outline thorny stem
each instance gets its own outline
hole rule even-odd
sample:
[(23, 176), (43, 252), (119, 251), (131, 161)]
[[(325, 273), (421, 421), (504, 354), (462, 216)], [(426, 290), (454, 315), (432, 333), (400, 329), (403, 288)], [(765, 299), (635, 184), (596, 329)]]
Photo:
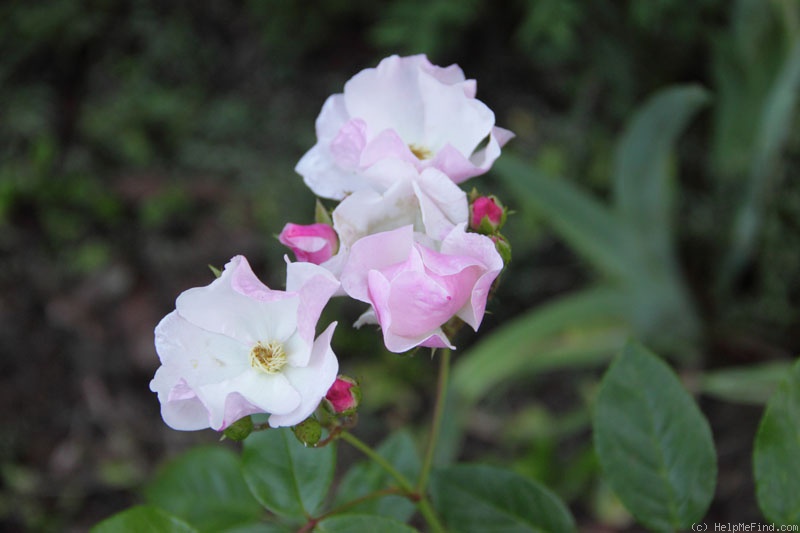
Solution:
[(429, 439), (419, 479), (417, 485), (417, 491), (423, 493), (426, 489), (430, 473), (432, 467), (437, 443), (439, 438), (446, 397), (449, 376), (450, 360), (450, 350), (446, 349), (441, 352), (440, 365), (436, 394), (436, 400)]

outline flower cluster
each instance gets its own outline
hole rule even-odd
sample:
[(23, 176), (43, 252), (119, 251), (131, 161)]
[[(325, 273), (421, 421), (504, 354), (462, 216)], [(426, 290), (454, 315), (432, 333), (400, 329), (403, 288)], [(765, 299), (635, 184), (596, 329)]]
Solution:
[(288, 262), (286, 292), (269, 289), (256, 278), (244, 257), (235, 257), (208, 287), (190, 289), (179, 296), (175, 309), (156, 327), (156, 347), (162, 363), (150, 386), (158, 394), (164, 419), (172, 428), (190, 430), (208, 427), (221, 431), (249, 413), (270, 413), (270, 426), (297, 426), (313, 413), (323, 400), (334, 413), (352, 413), (358, 403), (348, 396), (353, 381), (337, 377), (338, 362), (330, 346), (334, 323), (314, 340), (317, 320), (328, 299), (343, 294), (369, 305), (356, 325), (379, 324), (387, 350), (399, 353), (421, 346), (453, 348), (445, 326), (459, 320), (477, 330), (482, 322), (490, 289), (504, 266), (508, 244), (499, 233), (507, 212), (494, 196), (467, 195), (457, 184), (487, 171), (513, 133), (496, 126), (493, 112), (475, 97), (476, 85), (455, 64), (445, 68), (432, 65), (424, 55), (385, 58), (377, 67), (360, 72), (345, 84), (344, 92), (328, 97), (316, 122), (317, 143), (301, 159), (295, 169), (318, 197), (339, 201), (332, 213), (318, 208), (318, 222), (310, 225), (286, 224), (278, 238), (292, 250), (298, 262)]

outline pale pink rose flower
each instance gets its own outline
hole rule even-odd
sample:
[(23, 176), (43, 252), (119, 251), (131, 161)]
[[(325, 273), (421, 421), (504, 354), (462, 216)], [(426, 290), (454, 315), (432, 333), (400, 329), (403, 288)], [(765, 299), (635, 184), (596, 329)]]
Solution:
[(482, 102), (475, 98), (476, 84), (474, 80), (467, 80), (457, 64), (443, 68), (431, 64), (425, 55), (406, 57), (391, 56), (381, 61), (377, 67), (363, 70), (345, 83), (344, 92), (329, 96), (316, 122), (317, 144), (302, 157), (295, 169), (317, 196), (340, 200), (355, 191), (373, 187), (363, 171), (378, 162), (388, 158), (408, 161), (421, 170), (428, 167), (438, 168), (457, 183), (486, 172), (500, 154), (501, 148), (514, 135), (509, 131), (495, 126), (495, 114)]
[(383, 160), (366, 171), (367, 175), (375, 175), (377, 179), (386, 180), (379, 189), (364, 189), (351, 194), (338, 205), (332, 215), (335, 229), (341, 239), (342, 248), (346, 250), (359, 239), (371, 234), (395, 229), (411, 224), (416, 232), (425, 234), (433, 240), (443, 240), (455, 225), (467, 222), (469, 210), (466, 194), (444, 174), (435, 168), (428, 168), (420, 172), (416, 167), (407, 162), (395, 160)]
[(398, 354), (417, 346), (434, 347), (452, 347), (441, 327), (455, 315), (477, 330), (483, 320), (489, 289), (504, 265), (491, 239), (478, 234), (465, 232), (465, 224), (459, 224), (445, 237), (438, 251), (415, 241), (413, 227), (409, 226), (364, 237), (353, 245), (341, 276), (342, 288), (353, 298), (371, 304), (375, 320), (380, 324), (387, 349)]
[(307, 263), (290, 263), (287, 268), (287, 291), (272, 290), (259, 281), (243, 256), (235, 256), (226, 266), (220, 277), (207, 286), (187, 290), (176, 299), (176, 308), (159, 323), (155, 331), (155, 346), (162, 364), (149, 386), (158, 395), (163, 419), (170, 427), (180, 430), (197, 430), (209, 427), (220, 432), (241, 417), (256, 413), (270, 413), (269, 423), (272, 427), (291, 426), (300, 423), (314, 411), (335, 380), (338, 370), (338, 361), (330, 346), (335, 323), (330, 325), (315, 341), (315, 328), (322, 309), (340, 284), (326, 269)]
[(333, 228), (326, 224), (318, 223), (307, 225), (300, 225), (292, 223), (287, 223), (278, 237), (280, 243), (290, 248), (295, 255), (297, 260), (303, 262), (308, 262), (319, 265), (329, 260), (338, 250), (338, 238)]

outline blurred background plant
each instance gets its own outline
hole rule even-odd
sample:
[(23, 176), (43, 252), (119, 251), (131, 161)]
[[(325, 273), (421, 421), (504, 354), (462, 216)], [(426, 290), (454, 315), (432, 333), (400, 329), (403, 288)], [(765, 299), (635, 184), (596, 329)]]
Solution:
[[(800, 6), (795, 0), (679, 1), (475, 0), (178, 2), (143, 0), (53, 0), (40, 3), (6, 2), (0, 8), (0, 343), (2, 350), (0, 457), (0, 524), (11, 530), (80, 530), (139, 500), (142, 488), (160, 463), (196, 443), (216, 441), (214, 432), (178, 433), (164, 427), (148, 383), (157, 364), (151, 331), (182, 290), (211, 280), (205, 264), (221, 265), (237, 252), (246, 254), (269, 285), (280, 286), (284, 250), (273, 237), (287, 221), (310, 223), (314, 199), (292, 168), (314, 139), (313, 122), (325, 98), (355, 73), (391, 53), (427, 53), (435, 64), (458, 63), (479, 85), (479, 97), (495, 110), (498, 124), (518, 133), (492, 172), (470, 182), (483, 192), (494, 192), (516, 212), (505, 228), (515, 254), (479, 336), (462, 334), (455, 362), (452, 401), (441, 462), (456, 456), (507, 465), (550, 486), (569, 502), (581, 526), (628, 527), (632, 520), (601, 480), (589, 441), (589, 409), (602, 368), (632, 334), (672, 359), (712, 423), (721, 476), (710, 516), (720, 522), (758, 520), (750, 464), (753, 436), (766, 399), (800, 347), (800, 140), (796, 100), (800, 83)], [(335, 341), (344, 371), (365, 379), (360, 431), (366, 440), (380, 441), (392, 428), (426, 421), (435, 371), (426, 358), (400, 358), (384, 353), (377, 335), (341, 328)], [(336, 301), (328, 313), (344, 323), (355, 320), (361, 309)]]

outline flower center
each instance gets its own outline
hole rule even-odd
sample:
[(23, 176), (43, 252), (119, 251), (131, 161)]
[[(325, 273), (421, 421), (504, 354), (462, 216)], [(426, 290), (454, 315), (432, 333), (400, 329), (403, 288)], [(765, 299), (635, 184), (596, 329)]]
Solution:
[(282, 343), (275, 341), (271, 341), (265, 344), (260, 341), (252, 348), (250, 355), (250, 363), (253, 368), (269, 374), (277, 374), (286, 365), (287, 357)]
[(430, 159), (433, 155), (427, 147), (414, 144), (410, 144), (409, 147), (411, 151), (418, 159), (423, 160)]

